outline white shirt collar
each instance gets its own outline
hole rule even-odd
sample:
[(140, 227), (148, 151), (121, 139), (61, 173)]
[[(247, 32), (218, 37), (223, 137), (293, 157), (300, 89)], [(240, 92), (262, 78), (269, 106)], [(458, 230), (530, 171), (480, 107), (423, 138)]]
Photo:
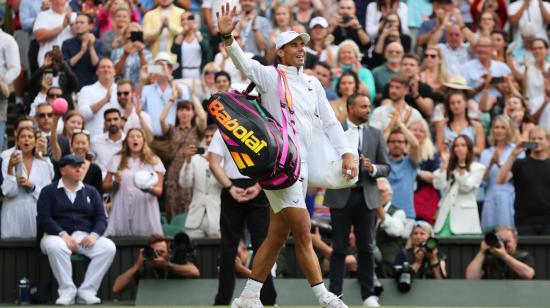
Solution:
[(121, 138), (119, 140), (115, 141), (109, 138), (109, 133), (107, 132), (103, 133), (104, 139), (106, 141), (113, 144), (119, 144), (123, 142), (126, 137), (125, 133), (124, 133), (121, 128)]
[(299, 75), (303, 74), (303, 66), (299, 67), (299, 68), (292, 66), (287, 66), (280, 64), (278, 64), (277, 68), (283, 71), (289, 75)]
[[(57, 188), (62, 188), (66, 191), (71, 191), (69, 190), (68, 190), (64, 183), (62, 178), (60, 178), (58, 183)], [(83, 189), (84, 185), (81, 180), (78, 184), (76, 190), (74, 190), (75, 193), (80, 190)]]
[(346, 120), (348, 127), (348, 128), (352, 128), (357, 129), (357, 128), (362, 129), (364, 126), (364, 124), (361, 124), (357, 125), (352, 122), (348, 119), (346, 119)]

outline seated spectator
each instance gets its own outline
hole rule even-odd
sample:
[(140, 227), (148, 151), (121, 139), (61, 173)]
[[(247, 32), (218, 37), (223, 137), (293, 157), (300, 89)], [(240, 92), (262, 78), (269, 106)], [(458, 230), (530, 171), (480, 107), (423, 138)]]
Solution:
[(466, 93), (460, 90), (449, 92), (445, 105), (445, 120), (435, 123), (436, 133), (436, 143), (439, 151), (441, 152), (444, 147), (449, 147), (455, 138), (460, 135), (467, 135), (474, 143), (474, 155), (479, 156), (485, 147), (485, 136), (483, 126), (477, 121), (470, 119), (468, 109), (468, 99)]
[(131, 22), (130, 15), (131, 15), (129, 7), (125, 3), (120, 5), (116, 6), (113, 12), (113, 18), (112, 27), (110, 30), (106, 30), (101, 36), (101, 40), (103, 43), (104, 48), (105, 56), (110, 57), (112, 50), (123, 46), (123, 33), (127, 28)]
[[(444, 29), (442, 29), (445, 25), (445, 18), (449, 19), (455, 7), (454, 0), (431, 0), (432, 4), (433, 12), (429, 19), (423, 21), (418, 31), (418, 35), (416, 45), (423, 48), (429, 44), (435, 44), (431, 42), (440, 43), (444, 41), (440, 40), (440, 35)], [(437, 35), (439, 36), (436, 38), (432, 38)]]
[[(312, 244), (315, 250), (319, 255), (319, 261), (323, 274), (330, 273), (330, 260), (333, 250), (332, 245), (329, 240), (324, 238), (329, 236), (323, 236), (320, 231), (318, 226), (312, 228)], [(348, 248), (345, 256), (344, 263), (345, 273), (351, 276), (357, 273), (358, 268), (356, 240), (354, 227), (351, 226), (347, 239)]]
[[(77, 297), (77, 301), (88, 305), (101, 303), (101, 299), (96, 296), (104, 276), (110, 267), (116, 253), (115, 244), (109, 239), (102, 236), (106, 226), (106, 218), (101, 197), (94, 187), (82, 183), (82, 171), (81, 166), (84, 162), (81, 157), (74, 155), (66, 155), (58, 163), (61, 174), (61, 179), (45, 187), (39, 195), (37, 207), (38, 211), (37, 220), (39, 231), (38, 235), (41, 239), (40, 244), (42, 252), (47, 255), (55, 278), (58, 284), (58, 291), (59, 297), (56, 301), (56, 305), (70, 305), (75, 303), (75, 296)], [(72, 278), (72, 266), (70, 258), (73, 253), (82, 254), (91, 259), (82, 283), (77, 289)]]
[(503, 184), (496, 184), (496, 177), (503, 163), (507, 160), (515, 146), (514, 142), (516, 138), (510, 120), (505, 116), (499, 115), (493, 121), (488, 138), (491, 147), (486, 149), (481, 153), (480, 163), (486, 166), (485, 173), (483, 177), (483, 185), (485, 188), (485, 196), (482, 209), (481, 228), (486, 229), (493, 228), (500, 225), (514, 226), (514, 206), (515, 192), (513, 184), (510, 180)]
[(1, 212), (1, 235), (2, 239), (9, 238), (31, 238), (37, 235), (36, 222), (36, 201), (43, 187), (51, 183), (53, 176), (53, 168), (48, 159), (45, 159), (40, 156), (37, 148), (37, 136), (36, 132), (32, 126), (25, 126), (19, 128), (16, 132), (16, 147), (9, 156), (4, 157), (2, 164), (2, 176), (4, 180), (1, 186), (2, 193), (4, 197)]
[(407, 0), (406, 2), (408, 9), (408, 25), (412, 42), (412, 51), (416, 50), (416, 42), (419, 28), (425, 20), (429, 20), (433, 12), (431, 0)]
[(444, 254), (439, 252), (438, 248), (430, 250), (424, 246), (426, 241), (430, 238), (434, 236), (432, 227), (429, 223), (420, 220), (414, 223), (414, 225), (405, 249), (400, 251), (395, 260), (394, 265), (401, 265), (407, 261), (414, 271), (414, 277), (417, 279), (443, 279), (447, 278), (446, 257)]
[(228, 73), (224, 71), (220, 71), (215, 74), (215, 81), (216, 87), (219, 92), (226, 92), (230, 90), (232, 84), (231, 77)]
[[(414, 184), (417, 172), (416, 170), (420, 159), (419, 144), (417, 140), (402, 122), (398, 121), (398, 123), (392, 130), (387, 138), (388, 150), (390, 157), (390, 162), (391, 170), (388, 179), (394, 192), (391, 200), (393, 205), (406, 213), (407, 219), (404, 233), (407, 234), (412, 230), (412, 226), (416, 217), (416, 213), (414, 207)], [(405, 152), (408, 147), (408, 154)]]
[(374, 78), (372, 72), (361, 64), (361, 59), (363, 56), (360, 52), (359, 48), (356, 43), (350, 40), (346, 40), (338, 45), (338, 51), (336, 61), (336, 74), (335, 78), (339, 78), (345, 71), (353, 71), (359, 79), (358, 87), (361, 93), (365, 94), (373, 101), (376, 95), (375, 79)]
[(425, 83), (431, 87), (433, 91), (439, 91), (443, 85), (447, 80), (447, 72), (445, 68), (445, 62), (440, 47), (437, 45), (428, 45), (424, 50), (424, 56), (422, 64), (422, 68), (420, 74), (420, 80)]
[[(366, 30), (368, 34), (372, 39), (376, 39), (381, 32), (381, 27), (386, 27), (386, 23), (380, 21), (386, 20), (391, 14), (396, 14), (400, 22), (391, 24), (400, 26), (399, 33), (409, 34), (408, 21), (408, 8), (406, 3), (395, 0), (386, 1), (382, 0), (378, 0), (368, 4), (367, 9), (366, 26)], [(409, 52), (410, 44), (410, 37), (409, 40), (409, 47), (404, 45), (406, 52)]]
[[(548, 177), (550, 170), (549, 136), (547, 131), (541, 126), (537, 126), (530, 130), (528, 142), (523, 142), (516, 145), (510, 155), (501, 168), (496, 178), (496, 184), (503, 184), (513, 179), (516, 196), (514, 203), (515, 215), (515, 224), (518, 230), (521, 235), (550, 235), (550, 189), (550, 180)], [(519, 155), (528, 148), (530, 149), (525, 158), (518, 160)]]
[(149, 46), (154, 56), (155, 56), (160, 52), (170, 52), (172, 43), (175, 36), (182, 32), (182, 29), (180, 19), (185, 10), (180, 8), (173, 4), (173, 0), (159, 0), (156, 8), (149, 11), (144, 15), (142, 23), (145, 43)]
[(472, 140), (466, 135), (460, 135), (454, 139), (448, 150), (446, 146), (440, 151), (441, 157), (441, 163), (439, 169), (434, 172), (433, 184), (436, 189), (443, 191), (439, 205), (439, 209), (434, 227), (434, 231), (440, 236), (446, 236), (468, 234), (480, 234), (481, 230), (477, 203), (475, 194), (477, 189), (481, 183), (485, 169), (484, 165), (473, 161), (474, 157), (474, 148)]
[[(160, 212), (157, 198), (162, 195), (165, 168), (160, 160), (150, 149), (147, 144), (142, 130), (134, 128), (128, 131), (121, 150), (111, 160), (107, 168), (108, 172), (103, 182), (103, 190), (112, 194), (112, 208), (109, 218), (109, 222), (105, 234), (109, 236), (147, 236), (151, 234), (163, 234), (160, 222)], [(138, 171), (146, 171), (157, 174), (158, 180), (153, 186), (142, 190), (134, 184), (134, 177)]]
[(181, 27), (183, 28), (183, 32), (175, 37), (174, 41), (171, 48), (171, 52), (177, 56), (177, 61), (181, 65), (174, 70), (173, 76), (177, 79), (195, 79), (200, 80), (201, 74), (201, 70), (208, 62), (213, 57), (211, 49), (207, 41), (203, 39), (203, 38), (199, 31), (199, 26), (194, 16), (191, 12), (186, 12), (181, 15)]
[(433, 225), (438, 207), (439, 199), (439, 192), (433, 186), (433, 172), (439, 168), (440, 160), (436, 150), (432, 141), (432, 137), (430, 130), (426, 121), (422, 119), (408, 124), (408, 128), (419, 142), (420, 160), (417, 172), (415, 189), (414, 194), (414, 205), (417, 219), (426, 221)]
[(531, 52), (532, 41), (537, 38), (536, 33), (534, 27), (532, 23), (528, 23), (523, 25), (519, 32), (520, 32), (521, 36), (521, 40), (517, 41), (512, 41), (509, 45), (507, 51), (511, 57), (507, 58), (511, 61), (515, 62), (515, 65), (520, 66), (525, 65), (525, 57), (529, 58), (529, 60), (533, 60), (533, 55)]
[(100, 58), (104, 56), (104, 51), (102, 42), (96, 38), (92, 32), (94, 27), (94, 21), (92, 16), (81, 13), (79, 13), (74, 24), (74, 28), (76, 33), (75, 37), (65, 40), (62, 46), (62, 50), (64, 61), (69, 64), (76, 75), (79, 82), (79, 86), (78, 90), (85, 86), (93, 84), (97, 81), (97, 77), (94, 73), (95, 69), (98, 64)]
[(384, 53), (385, 63), (382, 64), (376, 67), (372, 70), (375, 82), (375, 89), (383, 89), (389, 82), (392, 77), (398, 73), (400, 68), (402, 59), (404, 54), (404, 50), (402, 45), (398, 42), (394, 41), (394, 42), (389, 43), (385, 46)]
[(338, 13), (331, 22), (332, 28), (332, 34), (334, 37), (334, 44), (337, 45), (348, 39), (354, 41), (360, 48), (360, 50), (365, 50), (368, 45), (371, 41), (371, 39), (367, 33), (364, 26), (358, 21), (356, 13), (356, 5), (355, 1), (349, 0), (338, 1)]
[(97, 13), (97, 19), (100, 36), (101, 38), (105, 33), (107, 31), (113, 29), (113, 20), (116, 24), (115, 15), (116, 11), (117, 13), (117, 8), (124, 6), (128, 7), (130, 14), (130, 20), (133, 22), (140, 22), (140, 15), (138, 10), (134, 5), (133, 1), (127, 0), (107, 0), (105, 4), (101, 7)]
[(104, 179), (107, 172), (108, 165), (113, 156), (117, 154), (122, 149), (122, 145), (126, 137), (126, 136), (122, 128), (121, 111), (115, 108), (105, 110), (104, 115), (105, 131), (107, 132), (92, 136), (90, 144), (90, 152), (95, 158), (94, 162), (101, 168), (103, 177)]
[(129, 26), (122, 31), (120, 41), (120, 47), (113, 49), (111, 54), (111, 58), (114, 64), (115, 74), (123, 79), (131, 80), (133, 84), (137, 84), (140, 78), (140, 71), (143, 66), (146, 66), (152, 62), (152, 56), (150, 51), (146, 47), (144, 43), (140, 41), (132, 41), (131, 34), (133, 32), (142, 32), (140, 24), (134, 23), (130, 23)]
[[(401, 21), (398, 14), (393, 13), (389, 13), (378, 22), (380, 25), (378, 32), (375, 39), (375, 46), (374, 53), (378, 54), (382, 54), (383, 52), (384, 45), (391, 41), (396, 41), (400, 42), (403, 47), (405, 53), (411, 52), (411, 37), (403, 31), (403, 27), (401, 27)], [(407, 28), (408, 31), (408, 25)]]
[[(170, 248), (169, 240), (163, 236), (158, 234), (154, 234), (149, 237), (147, 249), (140, 249), (140, 251), (135, 264), (117, 277), (112, 288), (113, 293), (118, 294), (122, 293), (129, 286), (139, 283), (139, 279), (153, 279), (157, 280), (164, 279), (191, 278), (199, 278), (200, 274), (199, 269), (189, 260), (181, 263), (182, 259), (178, 262), (173, 259), (174, 253)], [(152, 256), (148, 254), (152, 252)]]
[(331, 66), (327, 63), (321, 61), (316, 64), (313, 70), (313, 74), (321, 83), (324, 89), (328, 101), (332, 101), (338, 99), (338, 96), (336, 92), (333, 88), (332, 78), (332, 70)]
[(62, 89), (56, 86), (51, 86), (51, 80), (52, 82), (51, 74), (45, 74), (42, 80), (42, 84), (40, 92), (35, 98), (33, 102), (30, 107), (29, 115), (33, 117), (36, 116), (36, 107), (41, 104), (46, 103), (52, 104), (56, 98), (63, 97)]
[(60, 135), (68, 139), (66, 140), (71, 140), (74, 131), (78, 129), (83, 130), (85, 127), (85, 120), (83, 116), (79, 112), (75, 110), (71, 110), (63, 115), (63, 123), (57, 126), (59, 131), (59, 126), (63, 126), (63, 128)]
[(185, 161), (179, 173), (179, 186), (185, 189), (192, 188), (192, 198), (185, 223), (185, 232), (192, 238), (220, 238), (220, 198), (222, 187), (215, 177), (212, 176), (205, 153), (198, 153), (199, 148), (203, 150), (209, 147), (213, 136), (217, 128), (216, 126), (210, 126), (205, 130), (203, 141), (200, 148), (193, 144), (188, 145), (184, 154)]
[[(185, 154), (186, 150), (189, 145), (198, 145), (205, 131), (207, 123), (206, 118), (206, 113), (196, 98), (192, 101), (178, 100), (171, 98), (162, 111), (160, 117), (160, 122), (164, 136), (169, 142), (169, 154), (172, 158), (166, 176), (166, 197), (165, 208), (167, 216), (170, 219), (180, 213), (188, 211), (191, 201), (192, 191), (189, 187), (185, 189), (179, 187), (178, 182), (180, 171), (186, 158)], [(175, 103), (176, 107), (176, 118), (174, 124), (169, 124), (167, 120), (168, 113)]]
[(499, 19), (499, 28), (503, 29), (507, 23), (508, 19), (508, 12), (507, 5), (505, 0), (474, 0), (471, 2), (471, 6), (470, 10), (473, 18), (474, 24), (477, 24), (480, 18), (480, 13), (486, 11), (495, 12)]
[(394, 277), (394, 269), (393, 264), (395, 259), (398, 254), (404, 247), (404, 240), (408, 237), (405, 233), (406, 215), (404, 211), (397, 208), (392, 205), (391, 201), (393, 193), (390, 183), (386, 178), (378, 178), (377, 183), (380, 194), (380, 201), (381, 207), (377, 209), (377, 214), (379, 221), (376, 225), (376, 246), (379, 250), (381, 254), (381, 259), (377, 264), (376, 268), (380, 278)]
[(344, 71), (341, 75), (337, 81), (336, 86), (336, 93), (339, 98), (335, 100), (330, 101), (330, 104), (339, 122), (345, 121), (347, 118), (347, 101), (349, 97), (358, 92), (360, 82), (355, 72), (351, 71)]
[(306, 30), (310, 22), (314, 17), (322, 15), (324, 7), (321, 1), (305, 0), (297, 0), (293, 8), (293, 18), (297, 24), (302, 25)]
[[(14, 140), (18, 141), (17, 140), (17, 134), (20, 128), (27, 127), (35, 129), (35, 123), (33, 118), (29, 116), (21, 116), (15, 121), (14, 126), (13, 134)], [(0, 157), (3, 160), (9, 160), (10, 157), (12, 153), (17, 147), (17, 141), (16, 144), (16, 145), (1, 152)]]
[(98, 77), (98, 81), (91, 85), (82, 88), (78, 96), (78, 110), (84, 117), (86, 121), (88, 130), (92, 136), (102, 134), (104, 130), (104, 120), (103, 115), (106, 110), (113, 108), (120, 109), (120, 106), (117, 101), (115, 77), (115, 68), (112, 60), (108, 58), (102, 58), (99, 61), (96, 71)]
[(472, 280), (481, 279), (515, 280), (515, 279), (530, 280), (535, 278), (535, 263), (532, 256), (526, 251), (517, 250), (518, 242), (518, 231), (513, 227), (503, 225), (496, 228), (495, 234), (499, 241), (498, 246), (490, 246), (484, 239), (480, 245), (480, 249), (466, 269), (466, 279)]
[(373, 110), (371, 125), (383, 131), (384, 135), (387, 136), (392, 129), (395, 128), (397, 123), (402, 123), (406, 125), (414, 121), (422, 119), (420, 112), (406, 103), (405, 97), (409, 91), (410, 78), (402, 73), (390, 78), (389, 85), (389, 97), (391, 102), (389, 102)]
[[(36, 109), (35, 122), (36, 120), (38, 131), (38, 139), (37, 143), (38, 151), (43, 156), (52, 157), (53, 152), (52, 143), (52, 138), (51, 133), (55, 129), (52, 122), (53, 118), (53, 111), (52, 106), (48, 103), (43, 103), (38, 105)], [(65, 136), (57, 135), (56, 140), (60, 148), (61, 156), (65, 155), (70, 154), (70, 145), (69, 141)]]
[[(506, 63), (508, 63), (508, 58), (511, 56), (507, 53), (508, 41), (508, 32), (501, 30), (494, 30), (491, 34), (491, 38), (493, 42), (495, 49), (495, 54), (494, 59), (501, 62)], [(510, 68), (511, 68), (510, 64), (508, 64)]]
[(531, 121), (530, 113), (529, 109), (525, 100), (522, 96), (511, 95), (506, 101), (504, 107), (503, 114), (507, 116), (511, 120), (517, 142), (518, 143), (529, 139), (529, 132), (535, 125)]

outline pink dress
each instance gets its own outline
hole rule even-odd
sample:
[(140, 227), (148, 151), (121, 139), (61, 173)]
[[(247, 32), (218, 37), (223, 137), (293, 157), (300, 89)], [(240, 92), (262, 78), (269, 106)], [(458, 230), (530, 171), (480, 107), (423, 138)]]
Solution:
[[(136, 172), (143, 170), (165, 173), (165, 169), (160, 159), (158, 163), (153, 165), (142, 163), (140, 158), (128, 158), (128, 167), (122, 171), (122, 177), (121, 182), (117, 190), (113, 192), (112, 201), (112, 208), (108, 220), (108, 224), (105, 236), (149, 236), (153, 234), (163, 234), (160, 221), (160, 211), (157, 197), (149, 193), (144, 192), (136, 187), (132, 181)], [(121, 155), (117, 155), (112, 158), (107, 167), (107, 170), (114, 173), (118, 171), (118, 167), (121, 159)]]
[[(102, 36), (105, 31), (113, 29), (112, 28), (112, 18), (111, 13), (106, 11), (106, 6), (104, 6), (99, 9), (97, 16), (97, 19), (98, 25), (100, 32), (100, 37)], [(132, 12), (130, 17), (132, 22), (135, 22), (140, 23), (140, 15), (136, 8), (135, 7), (132, 11)], [(114, 8), (111, 7), (112, 12)]]

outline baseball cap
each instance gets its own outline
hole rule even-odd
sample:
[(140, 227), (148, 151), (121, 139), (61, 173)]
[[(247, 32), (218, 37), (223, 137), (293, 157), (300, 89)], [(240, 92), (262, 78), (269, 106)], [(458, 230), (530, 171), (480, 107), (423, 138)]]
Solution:
[(64, 167), (68, 165), (80, 165), (84, 163), (84, 161), (80, 156), (72, 154), (70, 154), (62, 157), (57, 163), (60, 168)]
[(329, 27), (329, 23), (328, 22), (324, 17), (319, 16), (312, 18), (309, 24), (309, 28), (311, 29), (318, 25), (324, 28), (328, 28)]
[(300, 37), (306, 45), (310, 41), (310, 36), (306, 33), (300, 33), (293, 31), (287, 31), (279, 34), (276, 41), (276, 49), (280, 49), (281, 48), (285, 45), (289, 43), (298, 37)]

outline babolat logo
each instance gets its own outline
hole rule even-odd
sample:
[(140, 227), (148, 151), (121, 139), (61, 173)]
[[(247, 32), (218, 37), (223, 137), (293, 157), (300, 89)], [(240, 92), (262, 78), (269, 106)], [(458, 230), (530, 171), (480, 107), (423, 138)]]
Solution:
[(246, 128), (240, 125), (237, 119), (233, 119), (224, 109), (223, 104), (219, 100), (215, 99), (209, 104), (208, 108), (211, 115), (230, 132), (239, 140), (243, 142), (246, 146), (254, 152), (257, 153), (262, 149), (267, 146), (267, 142), (265, 140), (261, 140), (256, 137), (253, 130), (249, 130)]

